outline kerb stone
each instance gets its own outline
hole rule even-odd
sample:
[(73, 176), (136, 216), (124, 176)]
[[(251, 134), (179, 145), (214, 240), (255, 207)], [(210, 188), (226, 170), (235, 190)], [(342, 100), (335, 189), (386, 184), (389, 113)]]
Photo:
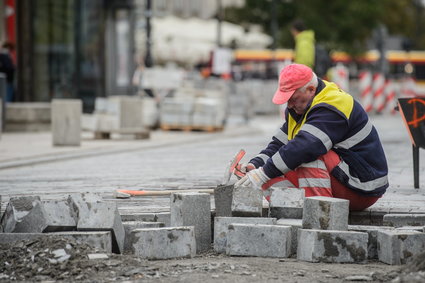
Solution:
[(303, 228), (302, 227), (302, 219), (294, 219), (282, 218), (277, 220), (276, 225), (288, 226), (291, 227), (291, 255), (295, 255), (297, 252), (298, 241), (297, 240), (298, 230)]
[(187, 226), (189, 227), (159, 228), (136, 229), (131, 232), (131, 253), (133, 253), (137, 256), (147, 259), (167, 259), (184, 257), (182, 258), (193, 258), (196, 254), (196, 244), (194, 226)]
[(365, 263), (367, 259), (368, 244), (368, 234), (360, 232), (344, 231), (316, 230), (312, 230), (300, 229), (298, 232), (298, 240), (297, 259), (302, 261), (315, 262), (340, 263)]
[(214, 217), (214, 250), (219, 253), (225, 253), (226, 251), (228, 228), (229, 224), (256, 224), (273, 225), (277, 223), (275, 218), (250, 217)]
[(46, 213), (46, 227), (42, 232), (68, 231), (72, 231), (77, 229), (77, 223), (72, 210), (71, 205), (68, 200), (46, 200), (42, 202), (43, 206)]
[(378, 243), (378, 257), (380, 261), (388, 264), (393, 265), (405, 264), (412, 257), (421, 252), (425, 249), (425, 233), (423, 233), (416, 231), (390, 230), (392, 231), (378, 231), (377, 239)]
[(348, 228), (349, 202), (348, 200), (336, 198), (317, 196), (314, 197), (309, 197), (305, 198), (304, 205), (302, 223), (304, 229), (337, 230), (346, 231)]
[(412, 226), (424, 226), (425, 224), (425, 214), (387, 214), (383, 216), (383, 221), (385, 226), (386, 225), (395, 227)]
[(232, 215), (232, 204), (234, 185), (232, 184), (230, 185), (219, 185), (214, 189), (214, 193), (215, 211), (217, 217), (231, 217)]
[(131, 231), (142, 228), (159, 228), (164, 227), (164, 223), (156, 222), (151, 222), (131, 221), (125, 221), (127, 222), (123, 222), (125, 233), (124, 252), (128, 252), (131, 250), (130, 239)]
[(305, 194), (305, 192), (303, 189), (293, 188), (273, 188), (272, 186), (270, 196), (269, 217), (275, 217), (278, 219), (282, 218), (297, 219), (302, 219)]
[(358, 225), (348, 225), (348, 230), (351, 231), (364, 232), (368, 234), (368, 259), (378, 259), (377, 244), (377, 237), (378, 231), (383, 230), (390, 230), (394, 229), (392, 227), (380, 226)]
[(291, 248), (291, 228), (287, 226), (252, 224), (230, 224), (228, 227), (227, 243), (226, 248), (226, 254), (234, 256), (249, 256), (285, 258), (290, 256)]
[(231, 210), (232, 210), (232, 216), (249, 217), (261, 217), (263, 208), (263, 193), (258, 189), (253, 187), (247, 186), (241, 186), (233, 188), (233, 194)]
[(197, 252), (201, 252), (209, 249), (211, 245), (211, 206), (210, 195), (207, 193), (175, 193), (170, 196), (170, 214), (171, 212), (170, 221), (172, 227), (187, 226), (194, 226)]
[(39, 197), (37, 196), (28, 196), (24, 197), (11, 197), (1, 220), (1, 225), (3, 228), (3, 232), (8, 233), (41, 233), (46, 227), (46, 213)]
[(87, 203), (88, 210), (86, 215), (79, 215), (79, 220), (77, 226), (77, 230), (82, 231), (112, 231), (112, 242), (113, 240), (112, 251), (115, 253), (122, 253), (124, 249), (125, 231), (118, 211), (117, 204), (113, 202), (100, 202), (98, 203)]

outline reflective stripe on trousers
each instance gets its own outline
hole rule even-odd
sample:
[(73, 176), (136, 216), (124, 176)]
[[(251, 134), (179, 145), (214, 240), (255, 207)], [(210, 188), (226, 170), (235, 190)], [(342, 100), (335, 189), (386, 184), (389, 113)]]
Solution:
[(274, 178), (265, 183), (262, 187), (265, 198), (269, 201), (271, 192), (270, 188), (273, 186), (275, 188), (301, 188), (305, 190), (305, 197), (318, 196), (322, 196), (346, 199), (350, 201), (350, 210), (362, 210), (374, 204), (380, 197), (370, 197), (361, 195), (346, 187), (330, 174), (330, 173), (341, 160), (339, 156), (334, 151), (330, 150), (329, 152), (321, 156), (315, 161), (309, 163), (303, 164), (296, 169), (288, 172), (285, 175)]

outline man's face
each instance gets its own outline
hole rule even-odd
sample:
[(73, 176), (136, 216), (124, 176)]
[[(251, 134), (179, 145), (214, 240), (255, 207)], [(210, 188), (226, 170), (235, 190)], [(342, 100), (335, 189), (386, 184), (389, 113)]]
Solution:
[(298, 115), (302, 115), (307, 111), (307, 107), (309, 103), (314, 95), (315, 91), (315, 87), (312, 86), (308, 86), (304, 93), (300, 89), (296, 90), (287, 103), (287, 107), (294, 110)]

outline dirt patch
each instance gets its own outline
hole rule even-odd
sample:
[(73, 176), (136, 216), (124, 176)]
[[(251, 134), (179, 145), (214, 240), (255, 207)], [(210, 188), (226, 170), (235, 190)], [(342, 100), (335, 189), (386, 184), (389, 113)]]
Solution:
[(212, 252), (204, 253), (191, 259), (180, 259), (147, 261), (131, 255), (124, 255), (108, 254), (106, 259), (88, 259), (94, 254), (100, 253), (89, 246), (69, 239), (52, 239), (43, 237), (37, 240), (25, 241), (11, 245), (0, 245), (0, 282), (21, 281), (45, 281), (50, 280), (67, 282), (72, 281), (86, 282), (139, 281), (172, 282), (304, 282), (330, 282), (353, 281), (388, 282), (396, 278), (403, 280), (400, 276), (400, 267), (387, 265), (377, 262), (370, 262), (366, 264), (331, 264), (302, 262), (292, 258), (286, 259), (243, 257), (230, 257)]

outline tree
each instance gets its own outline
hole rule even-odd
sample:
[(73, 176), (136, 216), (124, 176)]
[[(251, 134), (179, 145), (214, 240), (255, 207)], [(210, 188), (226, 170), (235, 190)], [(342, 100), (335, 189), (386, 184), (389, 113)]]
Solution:
[(418, 5), (421, 4), (420, 0), (363, 0), (357, 1), (335, 0), (331, 1), (323, 0), (273, 0), (265, 1), (247, 0), (245, 6), (241, 8), (228, 8), (225, 12), (225, 20), (245, 24), (252, 23), (262, 25), (266, 33), (270, 34), (271, 19), (270, 15), (271, 1), (276, 1), (277, 16), (280, 29), (278, 47), (292, 48), (294, 44), (289, 31), (289, 23), (296, 18), (302, 18), (308, 26), (314, 30), (316, 35), (316, 41), (322, 43), (330, 49), (342, 50), (354, 55), (361, 53), (366, 49), (366, 41), (371, 38), (374, 29), (381, 24), (385, 25), (390, 33), (403, 35), (414, 40), (417, 48), (424, 48), (425, 44), (420, 27), (422, 23), (422, 7), (418, 10)]

